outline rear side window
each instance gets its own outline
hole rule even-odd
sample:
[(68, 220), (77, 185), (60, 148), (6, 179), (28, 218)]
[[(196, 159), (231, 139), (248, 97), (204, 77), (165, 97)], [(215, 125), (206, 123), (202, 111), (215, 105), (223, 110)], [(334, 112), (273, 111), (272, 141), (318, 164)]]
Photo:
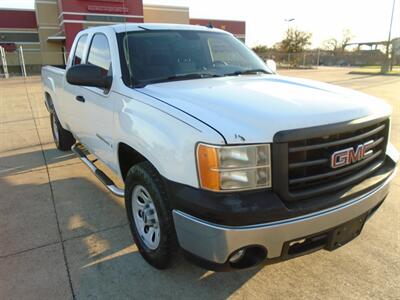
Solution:
[(83, 54), (84, 48), (86, 44), (87, 39), (87, 35), (84, 35), (80, 37), (77, 43), (76, 49), (74, 55), (72, 63), (72, 65), (77, 65), (82, 63)]
[(105, 35), (101, 34), (95, 34), (92, 41), (89, 51), (87, 62), (89, 64), (95, 65), (99, 67), (104, 71), (104, 75), (111, 75), (111, 60), (110, 49), (108, 41)]

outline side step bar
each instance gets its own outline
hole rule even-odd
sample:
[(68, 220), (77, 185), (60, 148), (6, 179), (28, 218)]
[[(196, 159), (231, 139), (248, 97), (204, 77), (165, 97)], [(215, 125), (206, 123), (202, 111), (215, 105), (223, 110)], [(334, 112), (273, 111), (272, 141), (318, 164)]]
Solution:
[(91, 160), (89, 160), (84, 152), (84, 151), (78, 147), (82, 145), (78, 143), (72, 146), (71, 149), (78, 157), (96, 176), (107, 188), (110, 191), (115, 195), (120, 197), (124, 197), (124, 190), (117, 187), (115, 184), (104, 172), (97, 168)]

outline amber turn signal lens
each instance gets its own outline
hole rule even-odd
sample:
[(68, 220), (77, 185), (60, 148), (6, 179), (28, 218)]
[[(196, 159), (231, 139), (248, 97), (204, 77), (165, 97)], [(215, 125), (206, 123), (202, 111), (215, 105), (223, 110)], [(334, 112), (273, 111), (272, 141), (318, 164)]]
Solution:
[(197, 153), (198, 163), (200, 182), (202, 188), (213, 190), (220, 190), (220, 181), (218, 169), (219, 167), (219, 162), (217, 150), (215, 147), (209, 147), (205, 145), (201, 144), (198, 146)]

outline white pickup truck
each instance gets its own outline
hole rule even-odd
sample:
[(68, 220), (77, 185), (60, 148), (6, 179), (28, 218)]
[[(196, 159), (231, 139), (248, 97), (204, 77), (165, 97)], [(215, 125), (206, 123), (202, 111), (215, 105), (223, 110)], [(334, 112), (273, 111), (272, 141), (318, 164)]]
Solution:
[[(266, 64), (242, 43), (225, 31), (199, 26), (152, 24), (143, 23), (96, 27), (84, 30), (76, 36), (65, 70), (47, 66), (42, 71), (46, 105), (50, 113), (55, 144), (61, 150), (73, 150), (81, 159), (113, 193), (125, 198), (126, 211), (134, 241), (143, 257), (152, 265), (161, 269), (167, 267), (178, 248), (194, 262), (206, 268), (221, 271), (239, 269), (285, 260), (321, 249), (334, 250), (350, 241), (360, 233), (366, 220), (379, 208), (389, 191), (389, 185), (395, 173), (398, 154), (390, 142), (390, 125), (391, 107), (379, 99), (354, 91), (323, 83), (277, 75), (272, 64)], [(86, 154), (91, 153), (119, 176), (125, 187), (118, 187)]]

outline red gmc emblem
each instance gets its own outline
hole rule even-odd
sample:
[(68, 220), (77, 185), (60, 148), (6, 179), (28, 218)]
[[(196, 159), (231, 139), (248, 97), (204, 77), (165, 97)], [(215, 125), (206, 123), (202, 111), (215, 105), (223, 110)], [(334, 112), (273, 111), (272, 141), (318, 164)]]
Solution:
[(352, 147), (337, 151), (332, 154), (331, 159), (331, 167), (334, 168), (338, 168), (355, 163), (362, 160), (368, 156), (370, 155), (369, 151), (372, 147), (374, 143), (373, 139), (363, 144), (358, 145), (355, 149)]

